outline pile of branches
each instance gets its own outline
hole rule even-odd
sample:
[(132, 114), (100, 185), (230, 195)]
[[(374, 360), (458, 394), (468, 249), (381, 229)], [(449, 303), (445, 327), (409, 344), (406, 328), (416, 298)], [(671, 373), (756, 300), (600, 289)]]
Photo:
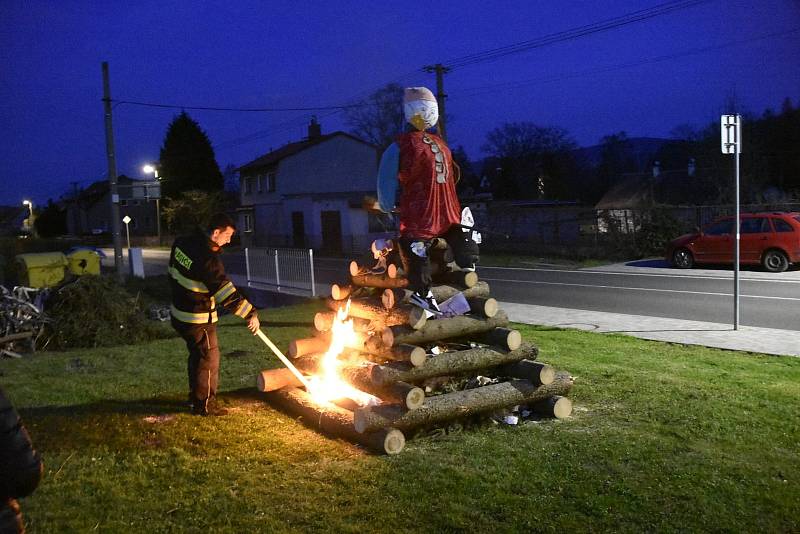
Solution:
[(0, 286), (0, 355), (11, 357), (21, 357), (20, 353), (33, 352), (38, 342), (43, 336), (48, 319), (42, 310), (42, 302), (46, 297), (47, 291), (23, 287), (16, 287), (9, 291), (5, 286)]
[(173, 336), (172, 330), (160, 323), (155, 323), (147, 319), (145, 305), (139, 293), (133, 295), (111, 277), (86, 275), (53, 292), (47, 303), (47, 311), (51, 321), (47, 323), (47, 331), (49, 348), (60, 350), (76, 348), (101, 347), (142, 343), (155, 339)]

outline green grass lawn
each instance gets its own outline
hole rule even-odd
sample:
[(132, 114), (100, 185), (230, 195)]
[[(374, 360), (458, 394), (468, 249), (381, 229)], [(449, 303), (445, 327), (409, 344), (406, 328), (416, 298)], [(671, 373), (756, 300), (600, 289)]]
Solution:
[[(571, 395), (576, 407), (572, 418), (510, 427), (491, 426), (411, 440), (398, 457), (375, 456), (347, 442), (323, 436), (265, 404), (253, 387), (257, 370), (278, 365), (276, 358), (234, 318), (226, 317), (220, 326), (223, 400), (233, 411), (225, 418), (190, 417), (186, 407), (185, 348), (177, 337), (143, 345), (34, 355), (23, 360), (0, 360), (0, 381), (21, 413), (47, 466), (41, 487), (21, 503), (30, 532), (154, 532), (177, 531), (232, 532), (337, 532), (726, 531), (800, 531), (800, 360), (651, 342), (624, 336), (521, 326), (525, 338), (540, 345), (541, 360), (570, 371), (577, 378)], [(316, 303), (265, 312), (267, 333), (284, 349), (290, 340), (308, 334)]]

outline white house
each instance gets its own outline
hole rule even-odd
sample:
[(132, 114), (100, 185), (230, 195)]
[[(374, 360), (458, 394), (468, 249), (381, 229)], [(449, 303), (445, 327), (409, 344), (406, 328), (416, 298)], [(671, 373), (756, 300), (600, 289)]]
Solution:
[(362, 201), (365, 195), (375, 195), (377, 166), (380, 158), (376, 147), (347, 133), (339, 131), (322, 135), (320, 125), (312, 118), (307, 139), (285, 145), (240, 167), (241, 197), (239, 212), (239, 228), (243, 246), (306, 247), (333, 253), (348, 252), (367, 249), (370, 241), (376, 237), (385, 235), (386, 229), (379, 220), (362, 209)]

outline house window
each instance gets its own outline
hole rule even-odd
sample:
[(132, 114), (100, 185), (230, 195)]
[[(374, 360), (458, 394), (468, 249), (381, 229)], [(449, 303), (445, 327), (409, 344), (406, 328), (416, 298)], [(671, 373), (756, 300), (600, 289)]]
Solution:
[(259, 193), (263, 193), (264, 175), (260, 174), (259, 174), (257, 177), (257, 192)]
[(253, 231), (252, 214), (246, 213), (243, 216), (243, 220), (244, 232), (248, 233)]
[(270, 192), (275, 192), (276, 190), (276, 172), (272, 172), (267, 175), (268, 184), (267, 185), (267, 191)]
[(249, 196), (252, 192), (252, 184), (251, 177), (244, 177), (243, 180), (243, 184), (244, 194)]

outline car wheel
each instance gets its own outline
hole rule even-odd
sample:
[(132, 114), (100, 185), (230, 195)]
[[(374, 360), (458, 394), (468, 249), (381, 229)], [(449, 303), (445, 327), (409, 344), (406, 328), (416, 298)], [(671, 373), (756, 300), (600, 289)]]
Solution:
[(789, 262), (786, 254), (779, 250), (773, 250), (769, 250), (763, 255), (762, 264), (765, 270), (776, 273), (786, 271), (789, 265)]
[(693, 267), (694, 263), (694, 259), (692, 253), (688, 249), (684, 248), (679, 248), (673, 252), (672, 259), (673, 266), (677, 268), (684, 269), (688, 269)]

